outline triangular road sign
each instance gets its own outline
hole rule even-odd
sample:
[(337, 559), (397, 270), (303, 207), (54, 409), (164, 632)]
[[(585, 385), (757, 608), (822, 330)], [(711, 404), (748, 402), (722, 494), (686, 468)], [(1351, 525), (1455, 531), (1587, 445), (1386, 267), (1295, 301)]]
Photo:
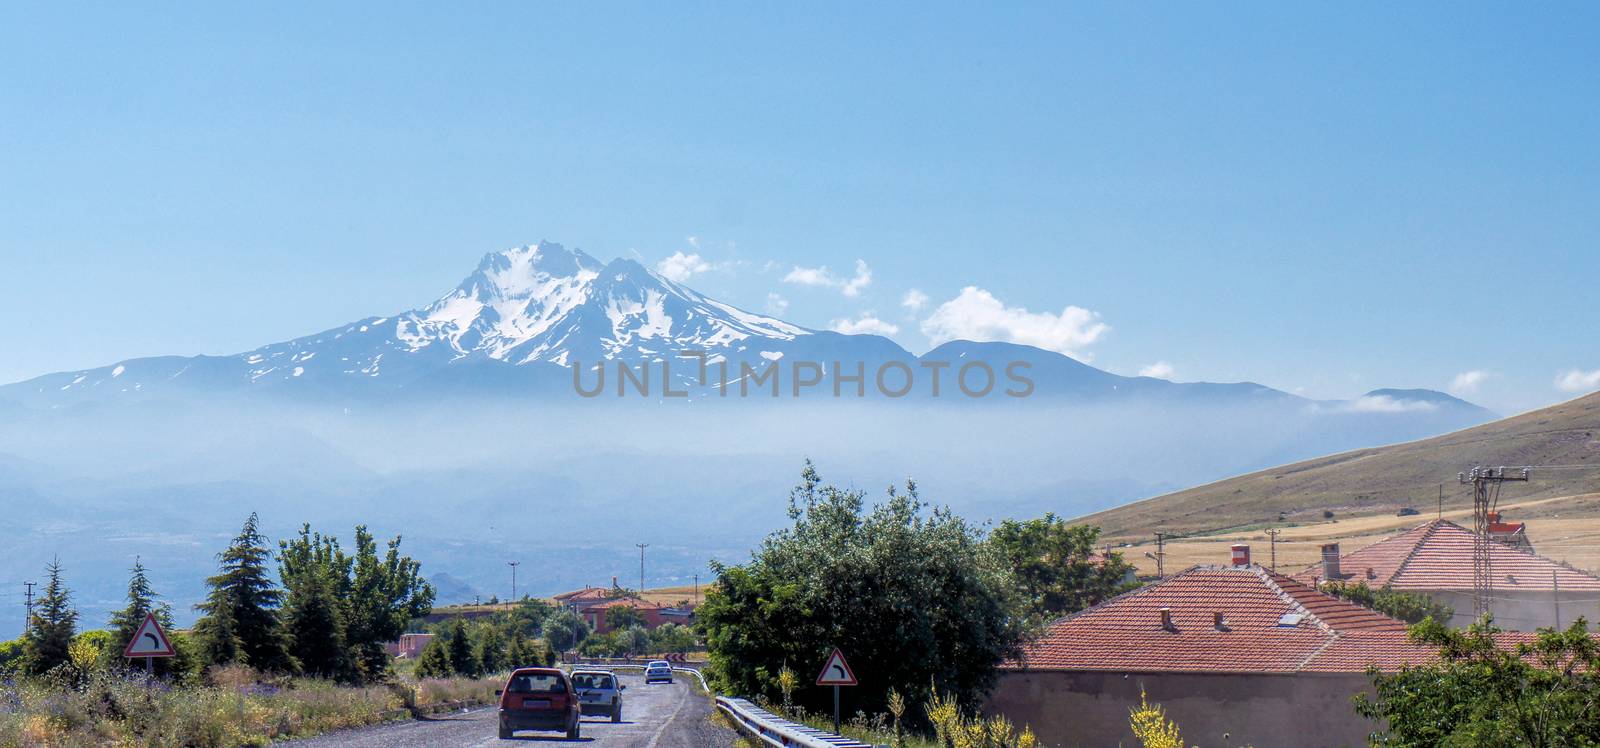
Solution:
[(817, 679), (816, 685), (823, 686), (857, 686), (857, 680), (839, 649), (835, 648), (830, 655)]
[(124, 656), (129, 658), (146, 657), (173, 657), (176, 653), (169, 639), (152, 612), (148, 614), (125, 648)]

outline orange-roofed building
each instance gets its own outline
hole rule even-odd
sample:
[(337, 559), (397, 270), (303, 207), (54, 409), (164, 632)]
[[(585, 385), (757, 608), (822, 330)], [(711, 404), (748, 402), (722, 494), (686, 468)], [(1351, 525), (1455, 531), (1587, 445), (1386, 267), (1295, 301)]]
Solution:
[(611, 629), (607, 622), (607, 614), (610, 609), (621, 607), (632, 608), (639, 614), (645, 628), (654, 629), (669, 621), (663, 620), (663, 611), (666, 606), (633, 597), (626, 597), (606, 601), (584, 608), (581, 614), (595, 632), (601, 634), (609, 633)]
[[(1472, 530), (1440, 518), (1348, 554), (1341, 554), (1338, 543), (1323, 545), (1322, 561), (1294, 575), (1297, 580), (1312, 585), (1331, 580), (1418, 593), (1454, 608), (1451, 626), (1463, 627), (1474, 621), (1474, 550), (1476, 535)], [(1540, 627), (1565, 626), (1581, 615), (1593, 619), (1600, 596), (1600, 577), (1574, 568), (1532, 552), (1523, 523), (1505, 523), (1497, 513), (1491, 518), (1489, 551), (1494, 623), (1510, 631), (1532, 631)]]
[(1128, 727), (1129, 708), (1139, 704), (1141, 689), (1182, 727), (1186, 745), (1360, 746), (1376, 725), (1356, 717), (1349, 699), (1371, 685), (1365, 672), (1370, 665), (1387, 671), (1432, 660), (1433, 650), (1409, 642), (1405, 623), (1321, 592), (1304, 583), (1249, 563), (1247, 550), (1239, 565), (1199, 566), (1056, 621), (1014, 661), (1006, 663), (986, 708), (1032, 727), (1043, 746), (1110, 746), (1138, 744)]

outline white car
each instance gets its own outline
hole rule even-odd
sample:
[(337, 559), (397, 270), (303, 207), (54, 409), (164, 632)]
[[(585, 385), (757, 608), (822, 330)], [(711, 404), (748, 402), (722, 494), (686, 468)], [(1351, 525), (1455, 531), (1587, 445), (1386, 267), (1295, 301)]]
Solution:
[(622, 692), (627, 686), (618, 683), (617, 679), (613, 673), (607, 670), (589, 669), (576, 669), (571, 672), (570, 677), (573, 687), (579, 698), (581, 714), (609, 716), (612, 722), (620, 722), (622, 714)]
[(662, 660), (656, 660), (647, 664), (644, 677), (645, 683), (662, 682), (673, 683), (673, 675), (670, 663)]

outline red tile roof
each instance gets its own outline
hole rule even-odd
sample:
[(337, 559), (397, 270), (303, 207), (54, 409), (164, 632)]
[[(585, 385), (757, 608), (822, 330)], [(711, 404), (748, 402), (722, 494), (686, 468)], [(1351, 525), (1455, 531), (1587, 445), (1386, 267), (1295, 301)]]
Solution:
[(587, 587), (582, 589), (555, 595), (552, 599), (560, 601), (608, 599), (617, 594), (612, 588)]
[[(1390, 586), (1400, 590), (1473, 590), (1473, 554), (1475, 535), (1471, 530), (1446, 520), (1435, 520), (1340, 557), (1341, 578), (1350, 582), (1364, 582), (1372, 587)], [(1496, 591), (1554, 591), (1557, 578), (1562, 591), (1600, 591), (1600, 578), (1533, 553), (1496, 542), (1490, 544), (1490, 561)], [(1296, 579), (1308, 584), (1324, 575), (1320, 562), (1295, 575)]]
[[(1020, 660), (1004, 664), (1005, 669), (1160, 672), (1165, 671), (1250, 673), (1363, 672), (1369, 664), (1388, 669), (1432, 659), (1432, 650), (1408, 642), (1405, 623), (1318, 591), (1300, 582), (1253, 566), (1199, 566), (1054, 622), (1042, 636), (1027, 646)], [(1161, 609), (1170, 609), (1172, 628), (1162, 627)], [(1223, 626), (1216, 627), (1215, 613), (1223, 614)]]
[(590, 610), (603, 610), (615, 607), (630, 607), (642, 610), (647, 610), (660, 609), (666, 607), (660, 604), (635, 598), (619, 598), (594, 605), (587, 608)]

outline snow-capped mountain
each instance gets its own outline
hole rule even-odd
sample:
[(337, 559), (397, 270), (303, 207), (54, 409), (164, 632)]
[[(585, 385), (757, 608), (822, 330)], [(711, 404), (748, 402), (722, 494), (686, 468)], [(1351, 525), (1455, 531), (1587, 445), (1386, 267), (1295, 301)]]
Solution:
[[(474, 271), (442, 297), (417, 309), (367, 319), (231, 356), (164, 357), (130, 360), (95, 369), (53, 374), (0, 388), (0, 399), (48, 409), (85, 402), (129, 401), (198, 394), (267, 393), (312, 401), (380, 396), (572, 397), (575, 366), (585, 371), (611, 361), (641, 368), (671, 361), (675, 386), (693, 388), (699, 367), (679, 357), (683, 351), (702, 351), (711, 363), (727, 361), (736, 380), (741, 362), (763, 369), (775, 362), (817, 361), (826, 380), (835, 361), (848, 373), (859, 365), (869, 381), (882, 363), (897, 362), (922, 373), (911, 392), (924, 397), (935, 392), (925, 365), (946, 365), (945, 397), (955, 388), (956, 369), (979, 360), (998, 373), (1014, 362), (1026, 363), (1034, 400), (1143, 402), (1156, 405), (1180, 402), (1235, 406), (1269, 404), (1286, 409), (1319, 406), (1338, 413), (1349, 409), (1342, 402), (1318, 403), (1257, 384), (1176, 383), (1154, 378), (1119, 376), (1050, 351), (1009, 343), (953, 341), (917, 357), (884, 337), (812, 330), (711, 299), (628, 258), (604, 263), (581, 251), (545, 242), (484, 255)], [(1485, 421), (1493, 414), (1440, 393), (1394, 390), (1384, 397), (1353, 401), (1366, 412), (1405, 412), (1424, 434), (1442, 426), (1459, 427)], [(1389, 418), (1379, 429), (1385, 437), (1397, 419)], [(793, 372), (780, 374), (787, 389)]]
[(631, 259), (617, 259), (604, 266), (585, 253), (548, 242), (485, 256), (476, 271), (452, 292), (426, 308), (399, 316), (394, 322), (394, 337), (412, 353), (436, 345), (447, 346), (457, 358), (478, 355), (515, 364), (545, 361), (565, 366), (573, 360), (641, 359), (673, 354), (685, 348), (715, 352), (743, 347), (752, 341), (787, 342), (812, 331), (772, 318), (750, 313), (711, 299), (651, 271)]
[(569, 380), (565, 367), (617, 360), (629, 363), (658, 362), (686, 350), (704, 351), (710, 361), (777, 360), (796, 351), (838, 353), (840, 348), (853, 350), (853, 360), (915, 359), (887, 339), (812, 330), (725, 304), (670, 280), (627, 258), (602, 263), (584, 252), (549, 242), (484, 255), (477, 268), (450, 292), (423, 308), (367, 319), (233, 356), (135, 359), (96, 369), (49, 375), (5, 388), (15, 399), (56, 404), (121, 395), (145, 395), (179, 389), (302, 387), (314, 392), (349, 389), (386, 390), (439, 384), (447, 371), (482, 380), (485, 373), (517, 383), (552, 385)]

